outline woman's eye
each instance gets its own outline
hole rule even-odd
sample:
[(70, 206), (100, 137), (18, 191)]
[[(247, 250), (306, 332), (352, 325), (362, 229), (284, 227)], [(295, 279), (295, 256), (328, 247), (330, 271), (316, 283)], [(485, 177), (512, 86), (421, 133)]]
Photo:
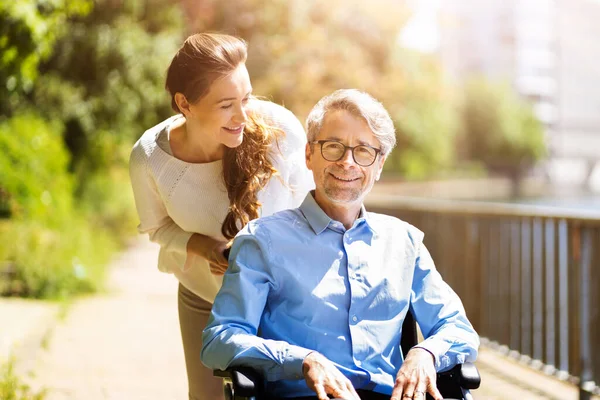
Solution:
[(229, 105), (224, 105), (220, 107), (223, 109), (228, 109), (232, 107), (232, 104), (227, 104)]

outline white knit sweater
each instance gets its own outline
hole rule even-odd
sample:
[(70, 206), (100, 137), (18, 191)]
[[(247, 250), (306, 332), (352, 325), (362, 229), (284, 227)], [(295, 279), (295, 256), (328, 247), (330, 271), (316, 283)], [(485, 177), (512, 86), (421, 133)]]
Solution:
[[(133, 147), (130, 159), (130, 176), (140, 222), (138, 229), (140, 233), (148, 233), (151, 241), (160, 244), (158, 267), (160, 271), (174, 274), (184, 286), (207, 301), (212, 302), (222, 284), (222, 278), (211, 274), (206, 260), (197, 256), (187, 255), (187, 242), (193, 233), (199, 233), (223, 240), (221, 225), (227, 213), (229, 202), (222, 175), (222, 161), (207, 163), (188, 163), (174, 157), (158, 146), (157, 139), (160, 133), (169, 129), (181, 115), (170, 118), (146, 131)], [(279, 140), (279, 146), (273, 146), (271, 156), (274, 166), (279, 172), (257, 196), (262, 204), (261, 216), (266, 216), (278, 211), (299, 206), (308, 191), (314, 187), (312, 175), (306, 167), (304, 158), (306, 137), (303, 127), (295, 116), (288, 110), (271, 102), (252, 100), (258, 102), (252, 107), (267, 117), (268, 121), (285, 132), (285, 136)]]

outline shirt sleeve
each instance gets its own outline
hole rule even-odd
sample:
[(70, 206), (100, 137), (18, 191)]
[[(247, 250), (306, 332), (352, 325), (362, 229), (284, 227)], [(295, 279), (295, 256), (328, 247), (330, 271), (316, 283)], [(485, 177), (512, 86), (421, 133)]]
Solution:
[(467, 362), (474, 362), (477, 356), (479, 344), (479, 337), (466, 316), (465, 310), (459, 297), (442, 278), (435, 266), (430, 254), (424, 245), (420, 242), (417, 247), (417, 252), (411, 297), (411, 308), (425, 339), (416, 346), (430, 352), (435, 357), (435, 367), (438, 372), (449, 369), (455, 365)]
[(232, 248), (229, 267), (224, 277), (223, 284), (215, 300), (207, 326), (203, 333), (203, 348), (201, 354), (202, 361), (208, 368), (221, 370), (234, 366), (250, 366), (262, 373), (268, 381), (302, 378), (302, 364), (305, 357), (312, 351), (283, 341), (271, 340), (260, 338), (257, 333), (269, 294), (276, 285), (268, 269), (268, 242), (248, 233), (247, 227), (235, 239)]
[[(138, 141), (131, 152), (129, 167), (130, 176), (136, 207), (140, 221), (138, 228), (139, 233), (147, 233), (151, 241), (159, 244), (162, 250), (172, 252), (187, 254), (187, 244), (192, 233), (185, 231), (174, 222), (168, 214), (155, 182), (148, 169), (148, 156), (141, 145)], [(184, 269), (184, 264), (179, 267)]]

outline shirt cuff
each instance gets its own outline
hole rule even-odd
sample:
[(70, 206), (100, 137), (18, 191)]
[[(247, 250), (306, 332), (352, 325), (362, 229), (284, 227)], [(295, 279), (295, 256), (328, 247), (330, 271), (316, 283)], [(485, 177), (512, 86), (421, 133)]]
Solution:
[(187, 254), (187, 245), (193, 233), (185, 231), (181, 231), (183, 232), (178, 233), (174, 239), (172, 245), (173, 250), (180, 253)]
[(303, 362), (306, 356), (315, 350), (312, 350), (297, 346), (289, 346), (283, 365), (283, 370), (281, 379), (287, 379), (294, 380), (303, 379)]
[(434, 337), (429, 337), (431, 338), (426, 339), (418, 344), (413, 348), (420, 348), (427, 351), (434, 356), (434, 363), (436, 371), (438, 372), (446, 368), (450, 365), (450, 358), (446, 355), (450, 348), (450, 345), (446, 341), (438, 339)]

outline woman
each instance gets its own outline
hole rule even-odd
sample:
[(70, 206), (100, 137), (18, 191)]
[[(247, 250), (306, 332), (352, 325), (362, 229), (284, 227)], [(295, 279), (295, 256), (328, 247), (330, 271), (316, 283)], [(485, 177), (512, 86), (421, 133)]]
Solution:
[(188, 38), (173, 59), (167, 73), (166, 88), (172, 97), (172, 107), (178, 114), (147, 130), (133, 148), (130, 160), (130, 175), (140, 221), (139, 232), (149, 234), (150, 240), (160, 244), (158, 266), (161, 271), (174, 274), (180, 282), (178, 297), (179, 316), (188, 376), (190, 399), (222, 399), (222, 384), (200, 363), (201, 334), (228, 263), (223, 253), (232, 238), (249, 220), (288, 208), (297, 207), (314, 184), (304, 162), (305, 134), (299, 121), (286, 108), (251, 97), (252, 89), (246, 65), (247, 47), (243, 41), (232, 36), (217, 34), (196, 34)]

